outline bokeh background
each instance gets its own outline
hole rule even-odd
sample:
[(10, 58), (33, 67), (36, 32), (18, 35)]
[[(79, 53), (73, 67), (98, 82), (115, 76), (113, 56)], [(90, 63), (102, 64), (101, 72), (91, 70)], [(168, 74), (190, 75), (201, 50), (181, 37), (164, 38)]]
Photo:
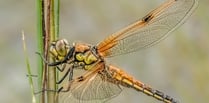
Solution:
[[(199, 0), (199, 6), (192, 16), (188, 19), (186, 23), (164, 40), (153, 47), (134, 53), (116, 57), (109, 59), (109, 63), (122, 68), (137, 79), (142, 81), (163, 92), (177, 99), (183, 103), (205, 103), (209, 101), (209, 22), (209, 0)], [(24, 57), (21, 36), (21, 31), (24, 30), (32, 69), (34, 74), (36, 74), (37, 66), (36, 67), (37, 57), (35, 53), (37, 51), (36, 22), (36, 7), (35, 0), (0, 0), (0, 103), (31, 103), (31, 95), (28, 80), (26, 76), (27, 72)], [(86, 0), (61, 0), (60, 34), (61, 38), (65, 38), (72, 43), (73, 42), (80, 41), (92, 44), (96, 44), (102, 40), (110, 34), (143, 17), (146, 13), (155, 8), (165, 0)], [(110, 103), (161, 103), (153, 98), (137, 92), (131, 89), (125, 89), (119, 96), (110, 101)]]

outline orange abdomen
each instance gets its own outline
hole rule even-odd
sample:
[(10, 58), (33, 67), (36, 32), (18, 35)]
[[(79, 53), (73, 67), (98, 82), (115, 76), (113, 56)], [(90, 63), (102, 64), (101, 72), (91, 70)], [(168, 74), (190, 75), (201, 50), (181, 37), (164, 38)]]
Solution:
[(112, 78), (118, 80), (116, 81), (120, 81), (117, 83), (121, 83), (119, 84), (125, 87), (132, 88), (138, 91), (140, 91), (148, 95), (153, 97), (166, 103), (178, 103), (178, 102), (169, 96), (164, 94), (164, 93), (154, 89), (147, 85), (146, 85), (143, 83), (135, 79), (131, 76), (122, 70), (116, 67), (109, 65), (111, 66), (107, 66), (110, 68), (108, 68), (112, 75)]

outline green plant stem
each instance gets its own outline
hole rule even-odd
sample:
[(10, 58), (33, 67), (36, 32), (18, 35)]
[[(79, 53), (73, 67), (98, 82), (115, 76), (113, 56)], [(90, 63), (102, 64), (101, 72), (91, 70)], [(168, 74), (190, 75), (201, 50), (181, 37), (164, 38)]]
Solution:
[(59, 18), (60, 12), (60, 0), (54, 0), (54, 9), (55, 13), (54, 11), (54, 16), (55, 20), (54, 18), (55, 22), (55, 39), (56, 41), (57, 37), (59, 37), (59, 22), (60, 16)]
[[(53, 41), (57, 39), (59, 32), (59, 0), (37, 0), (37, 16), (38, 36), (38, 52), (41, 52), (39, 53), (44, 54), (44, 57), (47, 61), (51, 62), (55, 62), (54, 61), (52, 57), (51, 58), (48, 52), (49, 44)], [(55, 99), (56, 93), (57, 92), (49, 92), (44, 90), (56, 90), (56, 68), (54, 67), (48, 67), (48, 65), (46, 64), (44, 65), (41, 59), (39, 59), (38, 64), (38, 76), (39, 74), (41, 78), (38, 80), (38, 84), (40, 85), (41, 90), (43, 90), (42, 95), (40, 101), (42, 103), (48, 102), (49, 103), (56, 103)], [(56, 9), (56, 13), (55, 11)]]
[(27, 50), (25, 41), (24, 32), (22, 32), (23, 48), (25, 56), (25, 60), (27, 67), (27, 72), (29, 76), (28, 77), (29, 82), (31, 90), (32, 99), (32, 103), (36, 103), (36, 100), (34, 92), (34, 86), (33, 81), (31, 76), (32, 76), (31, 70), (30, 67), (30, 63), (29, 62)]
[[(54, 0), (49, 0), (49, 4), (50, 4), (48, 8), (49, 8), (49, 12), (47, 16), (47, 17), (49, 16), (49, 38), (50, 36), (49, 40), (50, 42), (54, 41), (56, 37), (55, 32), (55, 18), (54, 14), (55, 16), (54, 7)], [(51, 90), (56, 90), (56, 68), (54, 67), (49, 67), (48, 72), (48, 88)], [(56, 101), (56, 93), (54, 92), (48, 92), (47, 94), (48, 98), (48, 102), (51, 103), (55, 103)], [(51, 62), (55, 62), (53, 58), (49, 55), (48, 54), (49, 58), (50, 63)]]
[[(44, 41), (43, 37), (44, 37), (43, 35), (45, 34), (44, 17), (44, 1), (42, 0), (36, 0), (37, 10), (37, 40), (38, 52), (41, 52), (39, 53), (44, 54), (43, 52), (44, 50)], [(38, 62), (37, 66), (38, 64), (37, 68), (38, 66), (37, 72), (38, 70), (38, 87), (39, 85), (38, 89), (39, 88), (38, 90), (44, 90), (45, 88), (44, 84), (45, 85), (44, 83), (43, 85), (43, 79), (44, 67), (42, 59), (41, 60), (40, 56), (37, 55), (37, 61), (38, 59), (37, 64)], [(43, 91), (42, 95), (41, 93), (41, 98), (38, 99), (40, 99), (39, 102), (41, 103), (45, 103), (45, 91)]]

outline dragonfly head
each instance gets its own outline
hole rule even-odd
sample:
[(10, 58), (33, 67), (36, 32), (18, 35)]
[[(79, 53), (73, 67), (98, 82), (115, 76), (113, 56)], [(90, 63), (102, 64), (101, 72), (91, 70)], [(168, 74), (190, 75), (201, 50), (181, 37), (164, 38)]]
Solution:
[(50, 48), (49, 50), (52, 55), (58, 60), (63, 60), (69, 51), (71, 47), (70, 46), (67, 40), (65, 39), (61, 39), (56, 41), (55, 41), (51, 43)]

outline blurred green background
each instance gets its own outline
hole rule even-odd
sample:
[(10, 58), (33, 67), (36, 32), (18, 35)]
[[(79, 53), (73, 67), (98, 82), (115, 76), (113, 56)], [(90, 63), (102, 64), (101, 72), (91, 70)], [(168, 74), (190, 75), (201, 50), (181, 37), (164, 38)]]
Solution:
[[(161, 91), (172, 96), (183, 103), (206, 103), (209, 99), (209, 20), (209, 0), (199, 0), (199, 6), (192, 16), (188, 19), (186, 23), (164, 40), (155, 46), (145, 50), (130, 54), (116, 57), (109, 59), (109, 63), (122, 68), (137, 79), (142, 81)], [(37, 55), (34, 53), (37, 51), (36, 28), (36, 9), (35, 0), (1, 0), (0, 3), (0, 53), (0, 103), (31, 103), (31, 95), (28, 80), (26, 76), (27, 72), (24, 57), (21, 36), (21, 31), (24, 30), (30, 59), (30, 62), (33, 69), (33, 73), (36, 74), (37, 65), (36, 67)], [(86, 0), (61, 0), (60, 34), (61, 38), (65, 38), (72, 43), (73, 42), (80, 41), (92, 44), (96, 44), (102, 40), (110, 34), (143, 17), (146, 13), (155, 8), (165, 0)], [(113, 103), (156, 103), (160, 102), (148, 96), (130, 89), (125, 89), (119, 96), (110, 101)]]

